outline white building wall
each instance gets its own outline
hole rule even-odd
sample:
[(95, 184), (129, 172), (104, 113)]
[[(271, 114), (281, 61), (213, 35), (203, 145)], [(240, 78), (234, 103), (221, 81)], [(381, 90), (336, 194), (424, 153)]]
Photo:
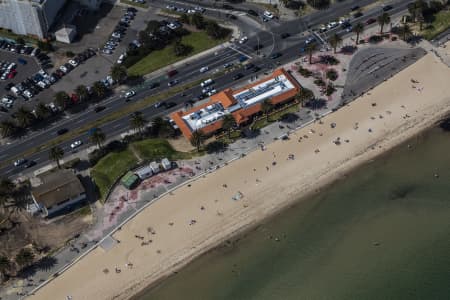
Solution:
[(54, 21), (59, 10), (63, 7), (65, 0), (47, 0), (41, 4), (34, 3), (28, 0), (0, 0), (0, 28), (9, 29), (16, 34), (27, 35), (34, 35), (40, 38), (46, 37), (48, 29)]

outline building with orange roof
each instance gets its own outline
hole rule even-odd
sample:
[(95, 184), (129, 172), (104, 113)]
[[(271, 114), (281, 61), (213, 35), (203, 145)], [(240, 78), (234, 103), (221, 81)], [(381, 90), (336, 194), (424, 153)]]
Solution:
[(286, 70), (281, 68), (274, 71), (270, 76), (238, 89), (234, 90), (229, 88), (211, 96), (208, 102), (186, 111), (178, 111), (171, 114), (171, 117), (178, 126), (185, 137), (190, 139), (194, 131), (201, 130), (204, 134), (208, 135), (212, 134), (221, 129), (223, 117), (228, 114), (232, 115), (238, 125), (242, 125), (251, 121), (255, 115), (261, 112), (261, 104), (268, 99), (275, 106), (292, 100), (300, 90), (301, 86)]

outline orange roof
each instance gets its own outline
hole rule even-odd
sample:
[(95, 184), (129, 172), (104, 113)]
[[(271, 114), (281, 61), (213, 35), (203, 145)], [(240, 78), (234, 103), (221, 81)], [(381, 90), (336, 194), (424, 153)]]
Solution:
[(222, 91), (211, 96), (211, 101), (214, 102), (221, 102), (224, 108), (227, 108), (237, 103), (233, 96), (233, 90), (229, 88)]
[[(191, 138), (192, 134), (191, 130), (182, 118), (184, 116), (193, 113), (214, 103), (220, 102), (225, 109), (233, 105), (237, 102), (233, 95), (258, 85), (266, 81), (284, 74), (294, 86), (295, 88), (275, 96), (270, 99), (271, 104), (278, 104), (292, 99), (300, 91), (301, 86), (285, 69), (281, 68), (274, 71), (270, 76), (257, 81), (236, 90), (229, 88), (211, 96), (210, 101), (184, 112), (180, 111), (172, 113), (171, 117), (178, 126), (185, 137), (189, 139)], [(232, 114), (238, 124), (241, 124), (249, 119), (249, 117), (261, 111), (261, 103), (258, 103), (249, 107), (235, 111)], [(221, 128), (222, 122), (221, 120), (206, 126), (201, 129), (205, 134), (212, 133)]]

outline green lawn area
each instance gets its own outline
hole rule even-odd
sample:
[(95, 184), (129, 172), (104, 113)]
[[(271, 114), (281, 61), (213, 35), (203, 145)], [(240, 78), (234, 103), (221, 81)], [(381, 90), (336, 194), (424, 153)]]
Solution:
[(441, 11), (435, 15), (435, 19), (432, 23), (427, 26), (426, 25), (426, 29), (422, 31), (422, 35), (425, 39), (430, 40), (450, 27), (450, 11)]
[(119, 152), (114, 152), (110, 153), (104, 157), (95, 165), (91, 171), (91, 176), (94, 180), (99, 190), (100, 200), (103, 201), (109, 190), (116, 180), (128, 170), (132, 168), (137, 165), (137, 159), (131, 151), (129, 149)]
[(176, 151), (165, 139), (147, 139), (145, 140), (132, 143), (126, 150), (119, 152), (111, 152), (100, 160), (91, 170), (91, 176), (94, 180), (99, 190), (100, 196), (100, 200), (104, 201), (109, 190), (116, 180), (130, 170), (136, 167), (138, 163), (138, 159), (130, 148), (133, 147), (134, 151), (145, 161), (159, 160), (166, 157), (170, 160), (184, 159), (192, 157), (191, 153), (180, 152)]
[(148, 140), (139, 141), (132, 144), (132, 146), (138, 154), (142, 159), (147, 161), (158, 160), (166, 157), (170, 160), (174, 160), (183, 159), (191, 157), (190, 153), (179, 152), (174, 149), (166, 140), (162, 139), (146, 139)]
[(268, 125), (273, 122), (277, 121), (282, 118), (285, 114), (292, 113), (294, 113), (298, 111), (298, 106), (296, 105), (292, 105), (274, 113), (270, 114), (268, 120), (266, 120), (266, 116), (256, 121), (252, 126), (253, 129), (260, 129), (267, 126)]
[(132, 66), (128, 70), (130, 75), (144, 75), (188, 57), (196, 54), (213, 47), (223, 42), (225, 40), (215, 40), (209, 37), (205, 32), (201, 31), (202, 32), (191, 32), (189, 35), (183, 36), (182, 41), (183, 44), (191, 46), (193, 50), (186, 56), (177, 57), (174, 53), (172, 44), (162, 50), (154, 51)]

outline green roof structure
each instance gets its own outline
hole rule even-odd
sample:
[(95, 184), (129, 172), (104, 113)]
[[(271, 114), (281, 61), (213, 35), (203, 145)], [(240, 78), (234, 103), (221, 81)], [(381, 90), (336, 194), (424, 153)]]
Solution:
[(138, 181), (139, 180), (138, 176), (130, 171), (129, 171), (122, 177), (121, 182), (127, 189), (133, 189)]

